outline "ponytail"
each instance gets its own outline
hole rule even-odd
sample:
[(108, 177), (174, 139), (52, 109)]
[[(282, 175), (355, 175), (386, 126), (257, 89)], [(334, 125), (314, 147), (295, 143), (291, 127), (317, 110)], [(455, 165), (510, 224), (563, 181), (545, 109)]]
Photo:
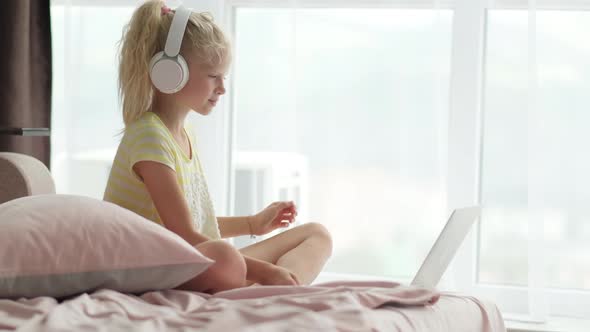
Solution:
[(118, 83), (119, 96), (122, 106), (122, 110), (125, 128), (140, 118), (142, 114), (151, 108), (153, 93), (152, 84), (149, 75), (149, 64), (153, 55), (164, 48), (166, 37), (166, 32), (171, 24), (172, 14), (162, 15), (163, 1), (147, 1), (134, 12), (130, 21), (125, 27), (120, 44)]

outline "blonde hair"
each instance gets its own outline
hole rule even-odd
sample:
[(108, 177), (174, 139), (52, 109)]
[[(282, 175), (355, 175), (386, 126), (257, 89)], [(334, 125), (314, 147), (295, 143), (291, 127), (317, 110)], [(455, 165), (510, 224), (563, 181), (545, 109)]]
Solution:
[[(173, 11), (163, 14), (164, 1), (158, 0), (149, 0), (136, 9), (129, 23), (125, 26), (120, 44), (118, 80), (119, 97), (121, 102), (124, 122), (126, 128), (140, 117), (144, 113), (151, 109), (154, 93), (154, 89), (149, 76), (149, 64), (152, 57), (158, 52), (163, 50), (174, 13)], [(203, 64), (214, 66), (221, 64), (230, 60), (231, 50), (230, 44), (223, 32), (213, 21), (212, 16), (208, 13), (202, 13), (192, 12), (184, 34), (181, 50), (181, 54), (189, 63), (193, 59)]]

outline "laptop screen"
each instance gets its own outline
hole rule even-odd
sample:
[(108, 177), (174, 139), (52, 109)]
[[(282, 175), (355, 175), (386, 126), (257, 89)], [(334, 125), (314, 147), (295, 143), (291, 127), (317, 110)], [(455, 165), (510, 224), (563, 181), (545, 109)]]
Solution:
[(422, 264), (419, 270), (411, 284), (417, 286), (431, 288), (435, 288), (452, 260), (461, 244), (464, 240), (475, 220), (479, 217), (481, 209), (477, 206), (472, 207), (462, 208), (454, 210)]

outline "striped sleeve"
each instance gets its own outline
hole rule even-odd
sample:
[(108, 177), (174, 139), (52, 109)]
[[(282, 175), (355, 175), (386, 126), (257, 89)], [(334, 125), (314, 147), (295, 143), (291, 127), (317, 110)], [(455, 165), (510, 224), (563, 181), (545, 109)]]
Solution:
[(175, 156), (173, 147), (167, 134), (162, 129), (155, 126), (145, 126), (141, 128), (137, 128), (137, 131), (130, 139), (127, 153), (129, 161), (129, 165), (131, 173), (134, 174), (133, 167), (137, 162), (144, 161), (151, 161), (160, 163), (167, 166), (175, 171)]

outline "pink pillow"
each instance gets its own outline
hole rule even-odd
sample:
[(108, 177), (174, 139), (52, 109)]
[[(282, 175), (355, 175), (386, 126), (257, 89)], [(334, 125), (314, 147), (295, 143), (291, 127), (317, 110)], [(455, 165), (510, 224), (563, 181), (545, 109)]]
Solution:
[(104, 288), (130, 293), (139, 293), (147, 291), (173, 288), (195, 277), (208, 268), (213, 262), (177, 235), (161, 226), (115, 204), (87, 197), (51, 194), (25, 197), (13, 200), (0, 205), (0, 298), (36, 297), (41, 296), (63, 297)]

